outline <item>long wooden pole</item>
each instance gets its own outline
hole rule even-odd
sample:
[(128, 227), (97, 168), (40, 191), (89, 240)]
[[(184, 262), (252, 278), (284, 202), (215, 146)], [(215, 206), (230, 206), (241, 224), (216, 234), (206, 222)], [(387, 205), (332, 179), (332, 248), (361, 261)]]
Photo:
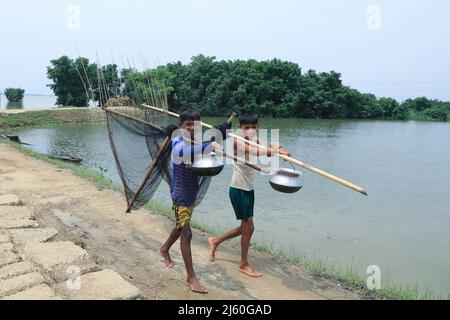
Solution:
[[(302, 167), (310, 171), (318, 174), (322, 176), (338, 183), (360, 193), (367, 196), (368, 194), (366, 190), (348, 181), (331, 174), (313, 166), (300, 161), (289, 156), (277, 153), (278, 156), (283, 159), (297, 165)], [(260, 147), (267, 148), (252, 141), (243, 138), (234, 134), (229, 133), (229, 136), (235, 138), (248, 144), (256, 147)]]
[[(342, 185), (360, 193), (367, 196), (368, 194), (366, 190), (359, 186), (348, 181), (331, 174), (313, 166), (300, 161), (291, 157), (278, 153), (276, 153), (279, 157), (283, 159), (306, 169), (338, 183)], [(229, 136), (235, 138), (248, 144), (257, 147), (268, 148), (257, 143), (231, 133), (228, 133)], [(159, 108), (147, 105), (143, 105), (144, 107), (164, 112), (173, 116), (179, 117), (179, 115), (173, 112), (168, 111), (164, 109)], [(214, 127), (210, 125), (203, 122), (202, 123), (203, 127), (212, 128)]]
[[(165, 113), (179, 118), (181, 116), (178, 114), (173, 112), (157, 107), (151, 106), (146, 104), (142, 104), (143, 107), (146, 108), (151, 109)], [(201, 122), (201, 123), (203, 127), (211, 129), (215, 127), (211, 125), (203, 122)], [(230, 123), (232, 122), (236, 116), (236, 115), (237, 114), (233, 113), (229, 120), (226, 122)], [(230, 121), (231, 118), (231, 122)]]
[(145, 177), (135, 194), (128, 207), (126, 211), (128, 213), (130, 212), (133, 205), (139, 195), (156, 167), (156, 166), (164, 151), (169, 142), (170, 142), (171, 138), (167, 136), (162, 144)]
[(223, 150), (215, 150), (215, 152), (220, 154), (226, 157), (235, 161), (235, 162), (242, 163), (247, 166), (255, 170), (263, 173), (268, 174), (270, 173), (270, 170), (267, 169), (255, 164), (250, 162), (246, 160), (233, 155), (231, 155), (222, 151)]

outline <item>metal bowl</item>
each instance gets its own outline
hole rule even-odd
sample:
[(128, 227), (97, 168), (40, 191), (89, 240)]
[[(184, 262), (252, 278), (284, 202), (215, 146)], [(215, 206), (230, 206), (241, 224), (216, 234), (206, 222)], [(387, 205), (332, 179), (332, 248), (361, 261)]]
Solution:
[(276, 174), (272, 176), (269, 182), (273, 189), (280, 192), (285, 193), (294, 193), (300, 190), (303, 185), (300, 178), (301, 172), (292, 169), (282, 168)]
[(224, 162), (218, 157), (213, 153), (208, 156), (202, 156), (195, 159), (191, 167), (191, 168), (197, 175), (202, 176), (215, 176), (219, 174), (223, 170), (224, 166)]

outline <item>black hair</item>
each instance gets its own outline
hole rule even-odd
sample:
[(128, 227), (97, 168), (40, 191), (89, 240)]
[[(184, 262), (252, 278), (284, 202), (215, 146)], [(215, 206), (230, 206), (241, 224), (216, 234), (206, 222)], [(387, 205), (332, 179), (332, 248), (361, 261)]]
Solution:
[(256, 112), (250, 111), (245, 111), (247, 112), (242, 112), (239, 116), (239, 124), (242, 125), (254, 125), (258, 124), (258, 116)]
[(200, 121), (200, 113), (198, 110), (191, 108), (190, 108), (182, 111), (180, 115), (180, 124), (181, 124), (186, 121)]

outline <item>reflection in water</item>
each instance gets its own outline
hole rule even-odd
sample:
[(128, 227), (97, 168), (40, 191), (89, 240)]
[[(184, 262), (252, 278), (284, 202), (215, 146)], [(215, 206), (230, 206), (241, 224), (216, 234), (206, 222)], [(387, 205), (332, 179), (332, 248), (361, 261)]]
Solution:
[(17, 102), (8, 101), (6, 105), (6, 109), (23, 109), (23, 102), (22, 100)]
[(34, 95), (26, 94), (20, 104), (14, 103), (9, 102), (4, 94), (0, 94), (0, 109), (46, 109), (55, 107), (56, 101), (56, 97), (54, 96), (38, 95)]
[[(273, 119), (262, 119), (261, 128), (280, 128), (280, 142), (297, 158), (364, 187), (369, 191), (368, 198), (300, 168), (304, 175), (304, 187), (298, 193), (289, 195), (275, 192), (269, 185), (267, 176), (255, 174), (255, 238), (298, 253), (330, 262), (339, 262), (366, 277), (367, 266), (374, 265), (381, 267), (382, 281), (390, 279), (397, 283), (428, 287), (441, 294), (450, 293), (450, 282), (448, 278), (450, 267), (450, 213), (450, 123), (432, 123), (408, 122)], [(32, 148), (42, 153), (65, 154), (83, 159), (82, 165), (98, 172), (98, 164), (107, 168), (106, 177), (120, 183), (108, 140), (105, 124), (62, 125), (49, 129), (30, 129), (19, 132), (22, 141), (33, 144)], [(228, 191), (232, 170), (227, 164), (221, 174), (213, 179), (209, 190), (203, 202), (195, 211), (195, 218), (205, 223), (219, 226), (223, 229), (237, 225), (228, 196)], [(154, 198), (169, 206), (170, 202), (168, 187), (163, 181)], [(220, 119), (203, 119), (210, 124), (220, 123)]]

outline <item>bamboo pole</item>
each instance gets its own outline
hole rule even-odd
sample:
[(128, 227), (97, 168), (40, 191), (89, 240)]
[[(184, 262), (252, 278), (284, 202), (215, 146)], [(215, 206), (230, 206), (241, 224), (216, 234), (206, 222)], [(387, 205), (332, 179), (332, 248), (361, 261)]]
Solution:
[(230, 154), (226, 153), (222, 150), (217, 150), (216, 148), (215, 152), (220, 154), (224, 156), (237, 162), (243, 163), (245, 165), (257, 171), (267, 174), (271, 173), (269, 172), (271, 171), (266, 168), (264, 168), (256, 164), (250, 162), (246, 160)]
[[(304, 168), (310, 171), (318, 174), (322, 176), (338, 183), (360, 193), (367, 196), (368, 194), (366, 190), (348, 181), (333, 175), (320, 169), (315, 167), (283, 154), (277, 153), (278, 156), (283, 159)], [(235, 138), (248, 144), (256, 147), (260, 147), (267, 148), (257, 143), (243, 138), (234, 134), (229, 133), (229, 136)]]
[[(166, 110), (162, 108), (151, 106), (146, 104), (142, 104), (143, 107), (151, 109), (165, 113), (173, 116), (179, 118), (180, 116), (179, 114)], [(215, 127), (211, 125), (203, 122), (201, 122), (202, 126), (206, 128), (211, 129)], [(231, 123), (234, 119), (237, 116), (235, 115), (237, 114), (233, 113), (227, 123)]]
[[(367, 196), (368, 194), (366, 190), (359, 186), (348, 181), (331, 174), (313, 166), (300, 161), (291, 157), (278, 153), (276, 153), (279, 157), (283, 159), (306, 169), (338, 183), (355, 191)], [(257, 143), (243, 138), (232, 133), (228, 133), (229, 136), (235, 138), (248, 144), (257, 147), (268, 148)], [(164, 112), (173, 116), (178, 117), (180, 116), (173, 112), (169, 111), (159, 108), (147, 105), (143, 105), (144, 107)], [(202, 126), (209, 128), (213, 128), (213, 126), (202, 122)]]

